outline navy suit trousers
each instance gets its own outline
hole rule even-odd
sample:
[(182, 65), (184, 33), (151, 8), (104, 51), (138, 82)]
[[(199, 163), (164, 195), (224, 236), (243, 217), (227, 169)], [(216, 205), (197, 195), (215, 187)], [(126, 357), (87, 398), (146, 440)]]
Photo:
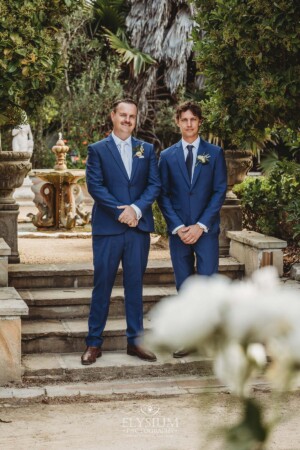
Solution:
[(142, 300), (143, 276), (146, 269), (150, 245), (150, 233), (140, 231), (136, 228), (128, 228), (127, 232), (116, 235), (93, 235), (93, 242), (94, 268), (94, 287), (93, 291), (88, 326), (89, 324), (89, 331), (86, 340), (87, 346), (93, 346), (100, 347), (103, 341), (102, 334), (106, 324), (109, 310), (110, 297), (120, 262), (122, 262), (123, 272), (123, 279), (125, 303), (125, 309), (127, 325), (126, 335), (129, 344), (134, 344), (143, 331), (143, 304)]
[[(190, 276), (196, 273), (200, 275), (210, 276), (218, 272), (219, 250), (218, 233), (203, 233), (202, 235), (195, 244), (191, 245), (183, 243), (177, 234), (171, 235), (169, 239), (171, 257), (174, 271), (176, 286), (177, 290), (179, 290), (183, 282)], [(195, 268), (195, 257), (196, 259), (196, 271)]]

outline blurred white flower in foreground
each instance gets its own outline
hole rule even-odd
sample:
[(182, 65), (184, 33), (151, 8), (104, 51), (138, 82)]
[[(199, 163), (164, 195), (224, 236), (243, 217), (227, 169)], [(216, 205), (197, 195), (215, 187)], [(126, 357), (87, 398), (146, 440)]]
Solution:
[(148, 338), (153, 346), (159, 348), (168, 348), (171, 352), (181, 347), (188, 348), (205, 349), (208, 354), (214, 358), (214, 368), (217, 376), (239, 395), (247, 395), (247, 384), (251, 376), (266, 365), (266, 351), (273, 361), (270, 373), (277, 382), (276, 387), (284, 389), (291, 378), (290, 373), (300, 364), (300, 298), (294, 292), (282, 289), (278, 283), (276, 270), (272, 267), (267, 267), (254, 273), (251, 280), (243, 281), (233, 281), (219, 275), (211, 277), (192, 276), (183, 286), (178, 295), (160, 302), (152, 313), (153, 330)]

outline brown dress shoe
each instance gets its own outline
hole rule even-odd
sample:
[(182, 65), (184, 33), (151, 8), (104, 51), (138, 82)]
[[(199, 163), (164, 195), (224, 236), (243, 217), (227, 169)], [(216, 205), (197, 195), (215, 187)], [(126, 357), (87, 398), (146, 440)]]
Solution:
[(184, 348), (181, 348), (179, 349), (173, 353), (173, 357), (176, 358), (181, 358), (185, 357), (189, 355), (194, 351), (190, 349), (189, 350)]
[(91, 347), (87, 347), (84, 353), (81, 357), (81, 361), (82, 365), (89, 365), (95, 363), (97, 358), (101, 357), (102, 356), (102, 352), (101, 347), (93, 347), (89, 346)]
[(157, 360), (157, 358), (155, 354), (141, 347), (136, 345), (132, 345), (128, 344), (127, 347), (127, 354), (132, 356), (136, 356), (141, 359), (144, 360), (153, 362)]

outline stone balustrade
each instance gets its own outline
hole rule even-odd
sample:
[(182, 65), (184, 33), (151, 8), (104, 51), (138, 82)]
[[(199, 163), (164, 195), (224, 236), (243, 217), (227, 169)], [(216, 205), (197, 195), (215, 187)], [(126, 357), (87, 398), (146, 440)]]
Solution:
[(265, 266), (273, 266), (277, 269), (279, 276), (283, 276), (283, 250), (287, 245), (286, 241), (259, 233), (246, 230), (241, 231), (228, 231), (227, 236), (230, 240), (230, 255), (245, 265), (245, 275), (249, 276), (256, 270)]
[(8, 282), (8, 258), (11, 253), (10, 248), (2, 238), (0, 238), (0, 387), (10, 382), (21, 382), (21, 315), (28, 315), (28, 308), (26, 304), (21, 298), (15, 289), (7, 286)]

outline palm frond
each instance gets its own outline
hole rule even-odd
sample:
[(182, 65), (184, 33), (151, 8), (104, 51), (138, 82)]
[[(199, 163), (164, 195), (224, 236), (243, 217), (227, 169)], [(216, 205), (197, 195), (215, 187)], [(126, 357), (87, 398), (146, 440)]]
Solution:
[(147, 65), (152, 65), (157, 63), (149, 54), (144, 53), (139, 50), (135, 48), (130, 47), (128, 42), (124, 33), (121, 34), (120, 37), (110, 31), (106, 28), (104, 28), (105, 34), (109, 42), (110, 47), (116, 51), (122, 58), (123, 62), (127, 64), (132, 66), (133, 76), (136, 77), (145, 70)]
[(264, 156), (261, 161), (260, 164), (260, 166), (264, 174), (268, 175), (272, 170), (279, 160), (279, 156), (277, 151), (273, 149), (264, 154)]

